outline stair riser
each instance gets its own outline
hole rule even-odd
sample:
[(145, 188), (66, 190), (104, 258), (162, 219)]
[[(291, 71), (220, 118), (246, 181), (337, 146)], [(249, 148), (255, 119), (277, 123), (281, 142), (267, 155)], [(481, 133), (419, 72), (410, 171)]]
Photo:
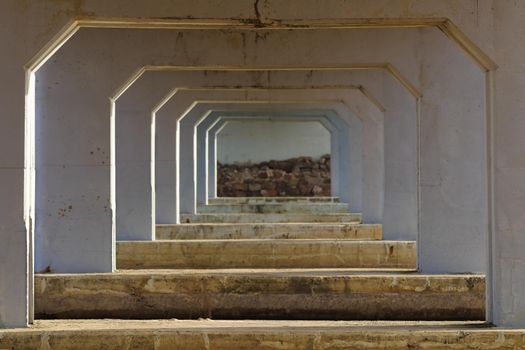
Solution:
[[(347, 325), (343, 326), (308, 326), (296, 327), (292, 321), (289, 325), (273, 326), (244, 327), (239, 325), (217, 326), (209, 325), (209, 321), (200, 321), (200, 325), (184, 326), (173, 320), (168, 324), (155, 322), (150, 325), (131, 325), (127, 327), (115, 327), (112, 321), (100, 320), (100, 329), (89, 329), (70, 321), (71, 326), (59, 329), (39, 328), (31, 331), (23, 330), (0, 330), (0, 349), (41, 349), (56, 350), (101, 350), (141, 349), (170, 350), (176, 349), (193, 350), (211, 349), (216, 350), (249, 349), (276, 350), (296, 350), (343, 349), (364, 350), (377, 349), (400, 350), (414, 349), (441, 350), (475, 349), (479, 350), (510, 349), (525, 349), (524, 330), (511, 330), (488, 328), (456, 327), (408, 327), (404, 329), (398, 326), (384, 327)], [(51, 321), (39, 321), (39, 325)]]
[(180, 217), (181, 223), (291, 223), (289, 222), (298, 223), (361, 223), (361, 214), (322, 214), (318, 215), (304, 214), (199, 214), (195, 215), (189, 214), (182, 214)]
[(255, 204), (298, 203), (339, 203), (339, 197), (221, 197), (219, 198), (213, 198), (208, 200), (208, 204)]
[(249, 224), (241, 225), (237, 224), (225, 225), (202, 224), (164, 225), (156, 227), (156, 239), (164, 240), (175, 239), (280, 239), (335, 239), (380, 240), (382, 237), (382, 229), (381, 225), (324, 224), (272, 224)]
[(154, 241), (146, 242), (130, 241), (117, 243), (117, 269), (150, 269), (161, 268), (168, 269), (191, 268), (397, 268), (416, 269), (416, 247), (414, 242), (390, 241), (337, 241), (297, 240), (289, 241), (285, 240), (277, 241), (266, 240), (246, 241)]
[(215, 205), (199, 206), (196, 212), (203, 213), (302, 213), (311, 214), (342, 213), (348, 213), (348, 205), (343, 203), (327, 203), (313, 204), (291, 203), (285, 203), (281, 204), (253, 204), (223, 205)]
[(407, 320), (478, 320), (484, 318), (484, 282), (482, 278), (446, 278), (439, 280), (428, 280), (424, 278), (371, 276), (320, 277), (304, 276), (300, 277), (228, 276), (149, 276), (139, 275), (107, 276), (93, 275), (81, 278), (42, 276), (36, 276), (35, 297), (35, 312), (37, 318), (116, 318), (133, 319), (176, 318), (253, 319), (276, 319)]

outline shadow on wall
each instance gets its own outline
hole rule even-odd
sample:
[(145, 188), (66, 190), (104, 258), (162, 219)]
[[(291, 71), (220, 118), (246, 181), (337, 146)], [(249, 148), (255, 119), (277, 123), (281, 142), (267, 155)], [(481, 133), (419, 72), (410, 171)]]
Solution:
[(330, 196), (331, 191), (330, 160), (330, 155), (325, 155), (317, 159), (305, 156), (281, 160), (274, 160), (257, 163), (246, 163), (224, 164), (218, 163), (217, 169), (218, 173), (217, 184), (218, 197), (229, 197), (292, 196)]

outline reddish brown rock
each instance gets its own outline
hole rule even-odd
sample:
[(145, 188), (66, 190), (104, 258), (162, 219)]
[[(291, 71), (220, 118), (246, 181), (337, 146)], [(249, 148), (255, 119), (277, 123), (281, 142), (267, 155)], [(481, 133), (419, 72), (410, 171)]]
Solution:
[(326, 155), (315, 161), (310, 157), (300, 157), (284, 160), (274, 160), (253, 164), (224, 164), (218, 163), (218, 195), (222, 197), (295, 196), (330, 196), (330, 155)]

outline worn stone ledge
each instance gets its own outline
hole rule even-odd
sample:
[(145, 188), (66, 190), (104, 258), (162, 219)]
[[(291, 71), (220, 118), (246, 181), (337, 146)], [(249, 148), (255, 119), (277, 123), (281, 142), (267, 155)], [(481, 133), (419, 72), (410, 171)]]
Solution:
[(362, 216), (358, 213), (334, 214), (319, 214), (315, 215), (307, 214), (288, 213), (284, 214), (245, 214), (233, 213), (231, 214), (181, 214), (180, 218), (182, 223), (290, 223), (361, 223)]
[(305, 268), (416, 268), (416, 241), (374, 241), (303, 239), (255, 239), (237, 240), (222, 239), (224, 240), (167, 240), (145, 241), (117, 241), (117, 269), (167, 268)]
[(428, 322), (380, 321), (376, 322), (328, 321), (273, 321), (171, 320), (149, 320), (145, 321), (125, 320), (37, 320), (32, 328), (0, 330), (0, 349), (95, 350), (101, 349), (114, 350), (121, 349), (136, 350), (141, 349), (170, 350), (174, 349), (197, 350), (205, 349), (216, 350), (247, 349), (278, 350), (361, 349), (384, 349), (395, 350), (428, 349), (432, 350), (463, 349), (491, 350), (496, 349), (525, 349), (525, 330), (489, 327), (480, 322)]
[(337, 271), (312, 271), (308, 273), (282, 270), (215, 271), (208, 273), (204, 270), (198, 273), (174, 270), (164, 271), (151, 270), (96, 274), (41, 274), (35, 276), (35, 312), (37, 318), (133, 318), (137, 319), (160, 318), (191, 318), (208, 317), (218, 319), (343, 319), (422, 320), (484, 320), (485, 296), (485, 278), (480, 275), (430, 275), (395, 273), (349, 273)]
[(92, 350), (96, 349), (119, 350), (123, 349), (134, 350), (170, 350), (174, 349), (195, 350), (207, 349), (214, 350), (249, 349), (276, 350), (362, 349), (384, 349), (395, 350), (428, 349), (432, 350), (463, 349), (491, 350), (496, 349), (525, 349), (525, 330), (489, 327), (480, 322), (405, 322), (297, 321), (275, 321), (169, 320), (150, 320), (144, 321), (126, 320), (37, 320), (31, 328), (0, 330), (0, 349)]
[(300, 223), (269, 223), (251, 224), (216, 223), (212, 224), (191, 224), (169, 225), (156, 225), (156, 239), (164, 240), (173, 239), (283, 239), (333, 239), (380, 240), (382, 237), (382, 225), (378, 224), (352, 224), (310, 223), (306, 224)]
[(254, 204), (277, 203), (337, 203), (340, 201), (339, 197), (321, 197), (323, 196), (315, 197), (272, 197), (267, 196), (263, 197), (224, 197), (212, 198), (208, 199), (208, 204)]
[(241, 204), (214, 204), (202, 205), (197, 208), (197, 213), (255, 213), (274, 213), (278, 214), (283, 213), (292, 213), (296, 214), (300, 213), (317, 215), (315, 214), (348, 213), (349, 207), (346, 203), (292, 203), (273, 203)]

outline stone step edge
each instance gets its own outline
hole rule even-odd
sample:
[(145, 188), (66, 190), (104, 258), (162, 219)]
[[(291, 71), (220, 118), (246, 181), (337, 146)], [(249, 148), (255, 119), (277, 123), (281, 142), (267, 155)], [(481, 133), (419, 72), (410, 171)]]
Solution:
[(36, 319), (33, 324), (28, 327), (0, 329), (0, 334), (10, 334), (15, 333), (32, 334), (36, 332), (91, 331), (116, 329), (114, 330), (143, 330), (168, 331), (172, 330), (185, 331), (197, 330), (238, 331), (242, 332), (256, 330), (281, 330), (285, 332), (292, 330), (308, 332), (312, 329), (325, 330), (359, 331), (364, 330), (377, 330), (384, 331), (397, 330), (410, 332), (414, 330), (459, 331), (470, 330), (483, 331), (505, 331), (525, 334), (525, 329), (496, 327), (485, 321), (410, 321), (388, 320), (223, 320), (201, 319), (197, 320), (191, 319), (184, 320), (176, 319), (150, 319), (146, 320), (136, 319), (76, 319), (42, 320)]
[(317, 276), (292, 274), (220, 274), (168, 273), (152, 274), (148, 271), (141, 274), (127, 273), (97, 275), (57, 275), (35, 276), (35, 315), (42, 318), (76, 318), (187, 319), (209, 318), (224, 319), (266, 319), (383, 320), (485, 320), (485, 277), (454, 277), (448, 276), (432, 278), (410, 274), (374, 275), (350, 275), (332, 276), (321, 274)]
[(303, 206), (307, 207), (326, 206), (346, 206), (350, 203), (342, 202), (304, 202), (247, 202), (249, 203), (233, 202), (229, 203), (225, 202), (217, 202), (219, 203), (214, 202), (206, 204), (198, 204), (198, 207), (216, 206), (217, 207), (230, 206), (234, 207), (245, 206)]
[(416, 244), (416, 240), (378, 240), (334, 238), (257, 238), (253, 238), (227, 239), (229, 238), (219, 239), (213, 238), (211, 239), (157, 239), (149, 241), (137, 240), (120, 240), (115, 243), (120, 244), (130, 244), (134, 243), (139, 244), (150, 244), (163, 243), (163, 242), (171, 244), (178, 243), (182, 244), (201, 243), (230, 243), (234, 244), (241, 243), (281, 243), (285, 244), (304, 243), (342, 243), (355, 244), (396, 245), (403, 244), (401, 245)]
[(430, 279), (468, 279), (472, 278), (481, 279), (486, 279), (486, 274), (460, 273), (445, 273), (435, 274), (421, 273), (415, 269), (399, 268), (290, 268), (235, 268), (201, 269), (186, 269), (118, 269), (113, 272), (71, 273), (35, 273), (35, 278), (44, 278), (67, 277), (77, 278), (90, 277), (111, 277), (120, 278), (126, 276), (130, 277), (139, 276), (149, 276), (153, 277), (162, 276), (213, 276), (252, 277), (252, 276), (285, 278), (292, 277), (317, 277), (336, 278), (345, 277), (359, 279), (368, 278), (372, 279), (387, 278), (395, 279), (399, 278), (423, 280)]
[[(295, 212), (285, 213), (256, 213), (234, 212), (235, 213), (228, 212), (225, 213), (209, 213), (181, 214), (181, 216), (191, 216), (195, 215), (197, 216), (201, 215), (202, 216), (214, 215), (235, 216), (251, 216), (255, 215), (262, 216), (272, 216), (276, 215), (289, 216), (306, 216), (304, 215), (313, 216), (308, 213), (299, 213)], [(357, 216), (362, 216), (362, 213), (351, 213), (348, 212), (344, 213), (324, 213), (312, 215), (315, 216)]]
[(155, 230), (155, 239), (160, 240), (171, 240), (176, 239), (180, 240), (197, 239), (221, 239), (276, 238), (286, 239), (299, 238), (312, 238), (366, 240), (380, 240), (383, 238), (382, 225), (378, 224), (336, 223), (319, 223), (314, 223), (200, 223), (168, 224), (156, 225)]
[[(330, 213), (316, 214), (314, 215), (306, 213), (196, 213), (194, 214), (181, 214), (180, 217), (181, 223), (208, 223), (212, 224), (218, 222), (224, 223), (224, 220), (230, 220), (234, 219), (239, 220), (239, 223), (251, 223), (255, 224), (260, 223), (297, 223), (297, 224), (314, 222), (319, 223), (362, 223), (362, 213)], [(246, 218), (249, 218), (253, 221), (245, 221)], [(206, 219), (208, 221), (197, 221)], [(262, 219), (267, 221), (257, 221)], [(285, 221), (277, 221), (279, 220), (287, 220)], [(335, 220), (333, 221), (325, 221), (327, 220)], [(339, 221), (341, 220), (349, 220), (347, 221)], [(278, 220), (276, 221), (269, 221), (271, 220)]]
[(341, 197), (335, 196), (310, 196), (306, 197), (300, 196), (270, 196), (266, 197), (262, 196), (258, 196), (248, 197), (245, 196), (241, 197), (223, 197), (209, 198), (207, 202), (231, 201), (253, 200), (276, 201), (292, 201), (296, 200), (317, 202), (315, 201), (339, 201)]
[(216, 350), (238, 348), (255, 348), (272, 345), (278, 345), (280, 349), (303, 349), (313, 343), (320, 348), (337, 346), (358, 349), (387, 348), (391, 349), (422, 348), (431, 350), (438, 349), (446, 349), (475, 348), (480, 350), (502, 348), (524, 347), (525, 329), (508, 329), (489, 326), (482, 322), (451, 322), (357, 321), (264, 321), (182, 320), (107, 320), (36, 320), (31, 328), (0, 329), (0, 348), (39, 348), (44, 344), (48, 344), (47, 349), (54, 350), (66, 349), (72, 345), (82, 343), (83, 350), (98, 349), (103, 345), (109, 348), (121, 348), (123, 344), (132, 344), (144, 349), (153, 347), (195, 349), (211, 348)]
[(342, 222), (314, 222), (310, 223), (292, 222), (278, 222), (274, 223), (270, 222), (238, 223), (216, 222), (218, 223), (209, 222), (211, 223), (200, 223), (195, 223), (166, 224), (156, 224), (155, 227), (158, 228), (166, 228), (182, 226), (188, 227), (192, 226), (209, 227), (215, 226), (222, 227), (230, 226), (235, 227), (262, 226), (279, 226), (292, 227), (297, 226), (301, 227), (308, 229), (312, 228), (327, 227), (338, 227), (365, 228), (369, 227), (382, 228), (382, 224), (368, 224), (353, 222), (346, 223)]

